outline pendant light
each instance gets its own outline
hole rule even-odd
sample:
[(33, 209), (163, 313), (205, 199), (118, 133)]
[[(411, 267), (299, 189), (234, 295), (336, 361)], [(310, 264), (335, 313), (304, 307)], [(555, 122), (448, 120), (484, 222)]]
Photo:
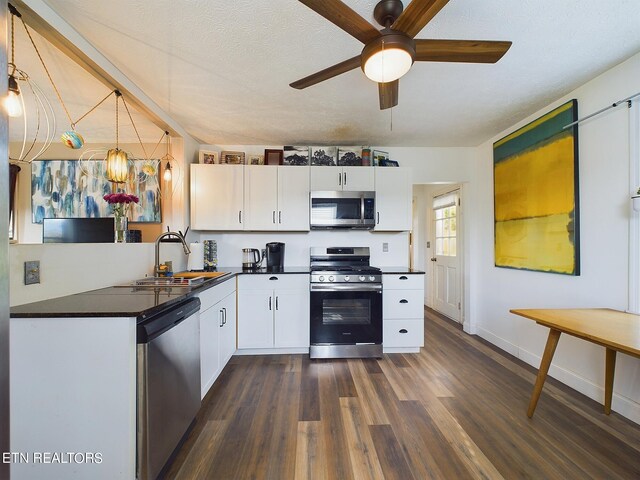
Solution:
[(166, 165), (164, 171), (163, 178), (165, 182), (172, 182), (172, 172), (171, 161), (175, 158), (171, 154), (171, 138), (168, 131), (165, 131), (166, 143), (166, 155), (162, 158), (162, 162), (166, 161)]
[(118, 114), (118, 105), (121, 95), (121, 94), (117, 89), (115, 92), (116, 104), (116, 147), (108, 150), (106, 160), (106, 175), (108, 180), (113, 183), (124, 183), (128, 180), (129, 174), (129, 160), (127, 154), (123, 150), (119, 149), (119, 138), (118, 123), (119, 119)]
[(12, 70), (8, 78), (8, 94), (4, 101), (4, 106), (8, 116), (13, 118), (22, 116), (23, 114), (22, 98), (20, 96), (20, 90), (15, 76), (16, 72), (15, 57), (14, 21), (15, 16), (18, 12), (10, 5), (11, 19), (11, 61), (9, 64)]

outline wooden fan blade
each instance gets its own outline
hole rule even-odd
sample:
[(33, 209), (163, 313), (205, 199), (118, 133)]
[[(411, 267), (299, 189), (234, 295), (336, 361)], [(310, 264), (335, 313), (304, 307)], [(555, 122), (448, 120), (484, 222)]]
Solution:
[(334, 24), (365, 44), (380, 36), (380, 32), (372, 25), (340, 0), (298, 0)]
[(390, 108), (396, 106), (398, 102), (399, 80), (394, 80), (396, 81), (385, 83), (378, 83), (379, 94), (380, 108), (382, 110)]
[(486, 41), (464, 40), (431, 40), (415, 39), (416, 52), (415, 61), (451, 62), (486, 63), (497, 63), (508, 50), (513, 42), (507, 41)]
[(447, 4), (449, 0), (412, 0), (407, 7), (397, 19), (391, 27), (392, 29), (401, 31), (408, 35), (412, 38), (416, 36), (439, 11)]
[(298, 89), (303, 89), (329, 79), (361, 66), (361, 58), (360, 55), (349, 59), (327, 68), (323, 70), (308, 76), (290, 84), (291, 87)]

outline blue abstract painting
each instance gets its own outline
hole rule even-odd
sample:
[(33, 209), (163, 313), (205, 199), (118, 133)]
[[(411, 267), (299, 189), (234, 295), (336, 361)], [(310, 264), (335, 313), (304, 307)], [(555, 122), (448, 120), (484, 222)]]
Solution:
[[(111, 206), (102, 198), (105, 194), (112, 193), (112, 184), (105, 177), (106, 164), (105, 160), (80, 161), (76, 160), (40, 160), (31, 162), (32, 223), (42, 223), (43, 218), (96, 218), (112, 216)], [(158, 160), (135, 160), (130, 163), (129, 181), (120, 187), (124, 192), (139, 196), (140, 202), (132, 205), (130, 220), (134, 222), (157, 223), (161, 222), (160, 190)]]

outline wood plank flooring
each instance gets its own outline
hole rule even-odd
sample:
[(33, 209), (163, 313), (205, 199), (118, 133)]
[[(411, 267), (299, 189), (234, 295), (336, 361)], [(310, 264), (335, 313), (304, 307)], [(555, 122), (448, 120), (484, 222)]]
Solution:
[(533, 420), (525, 416), (536, 370), (477, 338), (465, 334), (456, 325), (427, 309), (425, 315), (425, 347), (420, 354), (392, 354), (380, 360), (310, 360), (307, 355), (243, 356), (233, 357), (204, 401), (195, 426), (166, 473), (169, 479), (312, 479), (335, 480), (362, 479), (583, 479), (640, 479), (640, 427), (615, 413), (605, 417), (601, 405), (548, 378)]

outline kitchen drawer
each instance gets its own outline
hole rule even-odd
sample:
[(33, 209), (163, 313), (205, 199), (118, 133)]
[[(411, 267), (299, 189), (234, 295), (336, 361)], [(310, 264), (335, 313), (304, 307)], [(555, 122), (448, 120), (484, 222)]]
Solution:
[(309, 284), (310, 276), (307, 274), (285, 274), (268, 273), (264, 274), (251, 274), (239, 275), (239, 290), (278, 290), (282, 289), (291, 290), (309, 290)]
[(383, 277), (383, 287), (385, 290), (394, 289), (424, 289), (425, 274), (385, 274)]
[(201, 307), (200, 311), (204, 312), (236, 290), (236, 283), (235, 279), (228, 279), (220, 284), (198, 293), (197, 295), (201, 302)]
[(412, 319), (424, 317), (424, 294), (423, 290), (391, 290), (383, 289), (383, 319)]
[(402, 347), (420, 347), (424, 346), (424, 319), (412, 319), (390, 320), (383, 320), (383, 345), (385, 348)]

